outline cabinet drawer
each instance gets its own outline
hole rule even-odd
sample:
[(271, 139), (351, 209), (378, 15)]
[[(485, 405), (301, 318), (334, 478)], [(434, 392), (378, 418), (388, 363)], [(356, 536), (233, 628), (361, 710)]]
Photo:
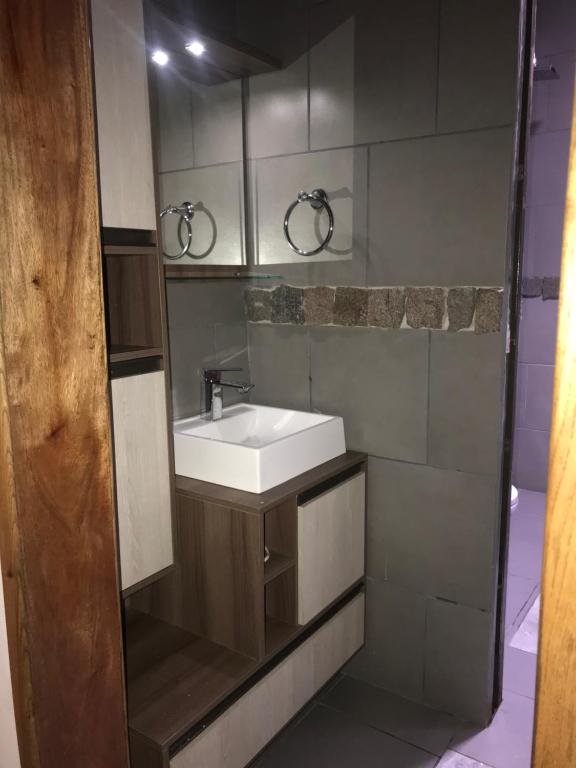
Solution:
[(171, 768), (244, 768), (314, 695), (348, 660), (364, 643), (364, 595), (358, 595), (265, 677), (261, 680), (170, 761)]
[(173, 560), (171, 498), (165, 382), (164, 372), (156, 371), (151, 373), (111, 380), (112, 396), (118, 520), (122, 589), (126, 589), (171, 565)]
[(348, 588), (363, 577), (365, 568), (365, 473), (362, 472), (306, 503), (298, 507), (298, 624), (305, 625), (343, 593)]

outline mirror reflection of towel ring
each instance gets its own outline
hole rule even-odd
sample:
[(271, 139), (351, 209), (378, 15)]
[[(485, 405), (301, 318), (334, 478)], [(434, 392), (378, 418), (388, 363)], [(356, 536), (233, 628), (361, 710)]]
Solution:
[[(166, 258), (172, 260), (176, 260), (182, 258), (188, 251), (192, 242), (192, 230), (191, 221), (194, 215), (194, 205), (189, 202), (183, 202), (181, 206), (175, 206), (169, 205), (160, 212), (160, 218), (170, 214), (177, 214), (180, 218), (178, 225), (178, 236), (182, 250), (177, 254), (169, 254), (164, 251), (163, 253)], [(181, 228), (183, 223), (186, 225), (187, 235), (185, 239), (181, 237)]]
[[(287, 241), (291, 249), (300, 255), (305, 256), (309, 256), (314, 255), (322, 251), (328, 244), (332, 237), (334, 229), (334, 218), (332, 210), (329, 204), (326, 192), (322, 189), (315, 189), (310, 193), (303, 191), (299, 192), (297, 198), (289, 207), (286, 213), (284, 221), (284, 233)], [(289, 220), (293, 211), (299, 204), (308, 201), (313, 209), (318, 210), (322, 208), (326, 210), (329, 220), (329, 227), (328, 232), (321, 244), (315, 249), (308, 251), (298, 248), (292, 240), (289, 231)]]

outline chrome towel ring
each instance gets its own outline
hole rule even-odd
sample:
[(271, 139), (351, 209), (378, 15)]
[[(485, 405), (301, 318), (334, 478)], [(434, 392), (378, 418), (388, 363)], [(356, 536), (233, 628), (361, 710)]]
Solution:
[[(284, 221), (284, 234), (291, 249), (304, 257), (314, 255), (322, 251), (328, 244), (332, 238), (334, 227), (334, 218), (332, 210), (329, 204), (326, 192), (322, 189), (315, 189), (310, 193), (303, 191), (299, 192), (297, 198), (289, 207), (286, 213)], [(327, 212), (329, 220), (329, 227), (328, 232), (322, 243), (315, 249), (308, 251), (298, 248), (292, 240), (289, 231), (289, 220), (293, 211), (299, 204), (304, 202), (309, 202), (312, 208), (316, 210), (323, 209)]]
[[(169, 205), (160, 212), (160, 218), (170, 214), (176, 214), (181, 217), (178, 226), (178, 236), (182, 249), (179, 253), (174, 255), (163, 252), (165, 257), (171, 260), (176, 260), (181, 258), (186, 255), (191, 245), (192, 239), (192, 230), (191, 221), (194, 215), (194, 205), (189, 202), (183, 202), (181, 206), (175, 206)], [(184, 243), (181, 236), (181, 228), (183, 221), (186, 225), (187, 233), (186, 242)]]

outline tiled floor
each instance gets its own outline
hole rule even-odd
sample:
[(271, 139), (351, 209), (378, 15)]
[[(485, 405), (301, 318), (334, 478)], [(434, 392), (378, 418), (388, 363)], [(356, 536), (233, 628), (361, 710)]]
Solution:
[(526, 618), (539, 594), (545, 503), (544, 494), (520, 490), (520, 505), (512, 516), (510, 540), (506, 623), (506, 651), (504, 669), (504, 700), (489, 728), (483, 730), (460, 722), (451, 716), (436, 712), (345, 676), (340, 677), (302, 712), (300, 716), (257, 759), (254, 768), (412, 768), (529, 768), (531, 747), (536, 667), (536, 655), (509, 645), (513, 638), (528, 632), (533, 616)]

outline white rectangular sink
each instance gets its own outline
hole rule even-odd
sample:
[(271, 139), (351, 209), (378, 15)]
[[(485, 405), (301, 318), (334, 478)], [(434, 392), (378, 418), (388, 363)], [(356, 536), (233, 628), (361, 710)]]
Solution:
[(342, 417), (331, 416), (263, 406), (242, 404), (224, 408), (222, 419), (210, 422), (201, 416), (174, 421), (175, 474), (255, 493), (261, 493), (346, 452)]

